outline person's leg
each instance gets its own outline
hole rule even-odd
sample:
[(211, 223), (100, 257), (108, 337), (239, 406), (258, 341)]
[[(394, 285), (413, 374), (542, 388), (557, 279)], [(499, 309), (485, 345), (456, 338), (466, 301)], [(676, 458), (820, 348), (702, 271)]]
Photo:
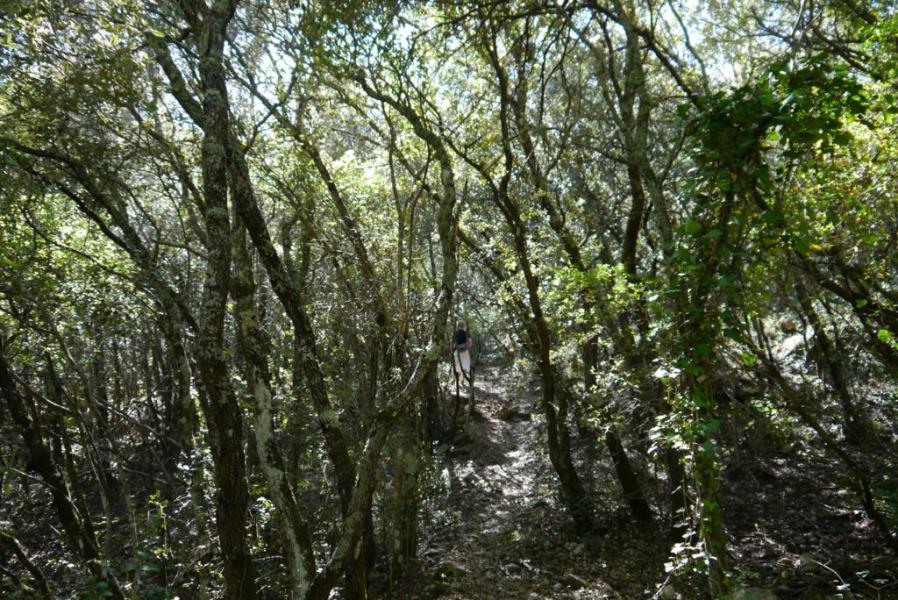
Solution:
[(470, 355), (468, 350), (460, 350), (459, 353), (462, 372), (470, 384), (471, 381), (471, 372)]

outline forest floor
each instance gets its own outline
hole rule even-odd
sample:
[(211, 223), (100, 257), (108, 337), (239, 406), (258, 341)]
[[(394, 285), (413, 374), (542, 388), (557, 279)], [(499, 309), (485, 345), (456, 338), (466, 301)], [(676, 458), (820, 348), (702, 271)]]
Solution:
[[(513, 385), (503, 369), (489, 368), (480, 370), (475, 387), (475, 411), (464, 423), (453, 443), (438, 446), (429, 477), (429, 493), (423, 500), (432, 519), (422, 524), (421, 565), (422, 578), (408, 597), (418, 599), (574, 599), (701, 598), (707, 595), (686, 578), (678, 578), (659, 593), (672, 541), (661, 535), (640, 533), (628, 519), (616, 494), (611, 465), (594, 464), (583, 477), (594, 492), (599, 515), (597, 532), (576, 532), (557, 504), (557, 480), (546, 456), (543, 423), (533, 406), (539, 392)], [(724, 509), (742, 582), (752, 587), (737, 597), (745, 600), (859, 598), (898, 598), (898, 564), (882, 547), (858, 506), (853, 506), (843, 491), (825, 481), (833, 466), (820, 457), (796, 455), (767, 461), (758, 469), (742, 469), (725, 482), (732, 503)]]
[[(427, 578), (421, 598), (474, 599), (532, 599), (543, 598), (610, 599), (643, 597), (643, 583), (629, 573), (646, 575), (660, 558), (650, 544), (640, 541), (625, 521), (607, 527), (601, 538), (573, 530), (556, 505), (557, 485), (544, 448), (544, 432), (533, 406), (538, 394), (503, 383), (503, 373), (496, 367), (477, 373), (474, 414), (467, 419), (454, 444), (437, 450), (442, 453), (442, 469), (434, 475), (435, 497), (429, 499), (431, 514), (437, 515), (433, 523), (424, 526), (424, 540), (420, 553)], [(596, 553), (599, 540), (603, 546), (619, 544), (613, 556), (613, 565)], [(618, 574), (614, 582), (605, 579), (610, 570)]]

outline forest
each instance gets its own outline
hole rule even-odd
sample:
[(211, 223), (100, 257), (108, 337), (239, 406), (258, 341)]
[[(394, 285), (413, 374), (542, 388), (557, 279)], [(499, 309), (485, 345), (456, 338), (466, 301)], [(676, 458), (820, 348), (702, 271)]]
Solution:
[(0, 28), (0, 596), (13, 599), (212, 600), (516, 599), (803, 600), (898, 598), (898, 2), (885, 0), (1, 0)]

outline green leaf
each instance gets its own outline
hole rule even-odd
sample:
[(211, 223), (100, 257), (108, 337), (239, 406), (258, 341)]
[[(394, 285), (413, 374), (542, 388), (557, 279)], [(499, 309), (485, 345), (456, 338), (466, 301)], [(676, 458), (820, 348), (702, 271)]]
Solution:
[(5, 256), (0, 256), (0, 264), (9, 267), (13, 269), (22, 269), (22, 265), (19, 263), (12, 260)]
[(728, 327), (723, 329), (724, 336), (735, 341), (740, 342), (744, 339), (744, 335), (738, 328)]
[(703, 226), (697, 221), (689, 217), (684, 224), (684, 228), (687, 234), (695, 236), (701, 233)]
[(691, 398), (691, 401), (693, 405), (699, 408), (705, 408), (708, 404), (708, 399), (706, 395), (700, 391), (695, 392)]
[(808, 239), (803, 237), (804, 238), (798, 238), (793, 241), (793, 247), (799, 254), (805, 255), (809, 253), (811, 249), (811, 244)]
[(777, 211), (773, 210), (765, 210), (762, 216), (764, 220), (768, 225), (772, 226), (776, 226), (781, 224), (784, 222), (784, 218), (783, 214)]

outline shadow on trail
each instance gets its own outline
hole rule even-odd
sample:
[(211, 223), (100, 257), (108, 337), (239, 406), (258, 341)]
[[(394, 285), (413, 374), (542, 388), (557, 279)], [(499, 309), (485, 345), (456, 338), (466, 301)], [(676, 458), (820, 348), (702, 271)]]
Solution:
[[(609, 457), (600, 451), (579, 453), (579, 465), (597, 512), (600, 531), (585, 535), (575, 530), (557, 499), (558, 482), (546, 455), (544, 425), (534, 404), (538, 399), (538, 389), (515, 389), (499, 368), (483, 368), (475, 384), (475, 414), (464, 421), (454, 443), (438, 448), (423, 511), (431, 519), (421, 524), (420, 566), (423, 577), (409, 598), (484, 599), (651, 599), (659, 582), (666, 580), (665, 563), (669, 560), (670, 540), (639, 533), (624, 506)], [(762, 456), (724, 474), (729, 493), (723, 510), (733, 540), (732, 549), (749, 583), (782, 599), (829, 598), (849, 580), (855, 598), (886, 598), (895, 596), (898, 568), (892, 556), (883, 554), (879, 541), (843, 482), (833, 475), (839, 468), (826, 457), (817, 455), (798, 437), (786, 454)], [(689, 576), (676, 578), (671, 596), (685, 600), (707, 597), (705, 583)], [(664, 505), (656, 490), (654, 506)]]
[(592, 599), (621, 597), (596, 576), (601, 563), (588, 549), (588, 543), (578, 539), (555, 500), (554, 477), (542, 446), (543, 433), (540, 421), (534, 411), (535, 392), (504, 388), (500, 369), (484, 368), (475, 384), (475, 413), (464, 422), (454, 444), (440, 449), (442, 460), (437, 487), (443, 489), (428, 504), (437, 521), (425, 529), (421, 558), (425, 581), (417, 598), (487, 599), (504, 598), (573, 598)]

